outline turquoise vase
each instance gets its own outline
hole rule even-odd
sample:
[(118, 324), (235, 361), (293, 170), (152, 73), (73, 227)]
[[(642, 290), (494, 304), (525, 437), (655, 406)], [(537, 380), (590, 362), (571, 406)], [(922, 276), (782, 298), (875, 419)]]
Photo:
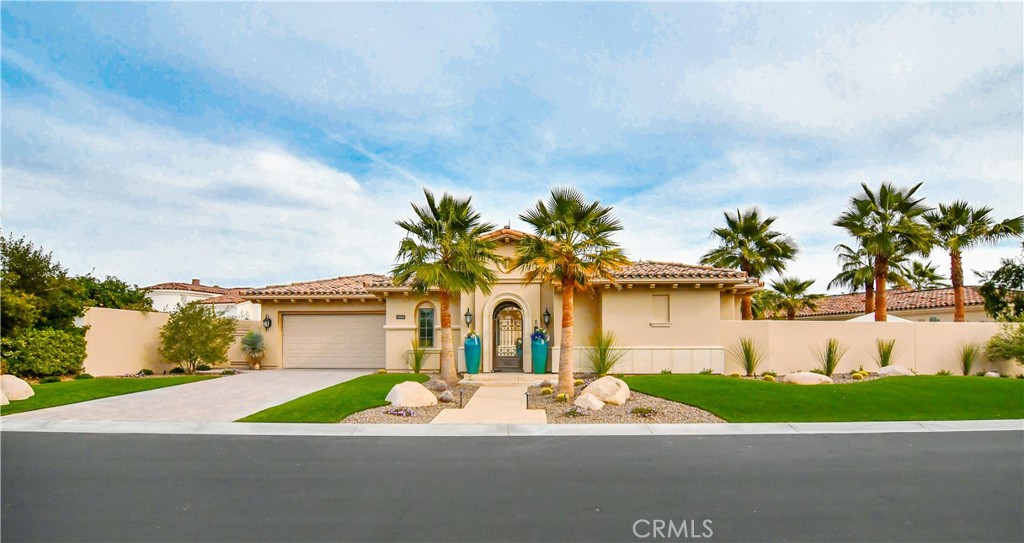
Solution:
[(532, 365), (534, 374), (542, 374), (546, 373), (548, 354), (548, 346), (546, 340), (538, 338), (532, 340)]
[(474, 335), (466, 338), (464, 344), (464, 349), (467, 373), (472, 374), (477, 374), (480, 372), (481, 354), (481, 349), (479, 337)]

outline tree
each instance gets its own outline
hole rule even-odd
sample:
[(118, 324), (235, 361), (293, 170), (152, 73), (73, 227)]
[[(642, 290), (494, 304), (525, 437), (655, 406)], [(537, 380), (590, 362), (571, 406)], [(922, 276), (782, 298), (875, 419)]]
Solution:
[[(874, 276), (873, 257), (860, 245), (856, 250), (845, 244), (839, 244), (834, 248), (838, 254), (837, 258), (841, 267), (840, 273), (836, 275), (828, 285), (827, 289), (840, 288), (849, 288), (851, 292), (856, 292), (862, 285), (865, 291), (864, 314), (874, 313)], [(892, 266), (886, 280), (889, 285), (906, 286), (906, 281), (902, 275), (898, 266)], [(904, 255), (895, 255), (890, 259), (890, 263), (899, 264), (905, 259)]]
[(85, 275), (74, 278), (78, 286), (83, 300), (83, 304), (87, 307), (97, 307), (143, 311), (153, 311), (152, 302), (148, 297), (146, 292), (135, 285), (130, 285), (114, 276), (108, 276), (102, 281), (90, 275)]
[(756, 320), (762, 320), (773, 319), (777, 317), (779, 310), (778, 304), (779, 300), (779, 294), (773, 290), (768, 289), (755, 292), (752, 296), (752, 317)]
[[(724, 212), (726, 226), (714, 229), (712, 233), (712, 238), (717, 238), (719, 245), (701, 257), (701, 264), (720, 267), (737, 268), (745, 272), (752, 279), (759, 279), (766, 273), (770, 271), (783, 273), (787, 261), (793, 260), (798, 251), (796, 243), (791, 237), (770, 229), (777, 217), (769, 217), (762, 220), (758, 207), (751, 207), (741, 213), (738, 209), (734, 215)], [(742, 320), (749, 320), (753, 318), (752, 303), (752, 293), (748, 292), (742, 296)]]
[(452, 335), (451, 299), (454, 295), (479, 289), (487, 295), (498, 276), (487, 264), (503, 264), (503, 258), (496, 254), (496, 242), (481, 238), (495, 229), (495, 225), (481, 222), (480, 215), (471, 205), (471, 198), (460, 199), (445, 193), (438, 202), (429, 190), (424, 189), (426, 206), (412, 204), (416, 218), (395, 222), (407, 233), (407, 237), (401, 242), (396, 260), (398, 264), (391, 271), (395, 284), (409, 284), (413, 292), (423, 294), (436, 289), (439, 298), (441, 329), (440, 378), (450, 384), (456, 384), (459, 379), (456, 368)]
[(909, 286), (915, 290), (926, 290), (940, 288), (947, 288), (950, 286), (945, 283), (946, 277), (938, 273), (937, 266), (930, 262), (925, 262), (914, 260), (909, 263), (909, 266), (903, 265), (899, 266), (900, 274), (907, 282)]
[(932, 238), (930, 229), (921, 216), (929, 210), (922, 204), (923, 198), (913, 197), (922, 184), (919, 183), (908, 189), (899, 188), (888, 182), (883, 182), (877, 192), (871, 190), (866, 184), (862, 184), (863, 195), (851, 197), (848, 208), (833, 224), (848, 231), (873, 259), (873, 269), (875, 292), (875, 321), (887, 321), (887, 309), (886, 286), (890, 271), (891, 260), (898, 255), (927, 254), (931, 248)]
[(925, 218), (932, 227), (936, 244), (948, 252), (951, 264), (951, 279), (954, 292), (954, 322), (965, 322), (962, 257), (964, 252), (974, 246), (985, 243), (994, 243), (1001, 239), (1020, 236), (1024, 227), (1024, 215), (997, 222), (991, 217), (992, 207), (973, 207), (965, 201), (958, 200), (948, 204), (939, 204), (938, 209), (925, 214)]
[(632, 263), (611, 236), (622, 229), (620, 221), (613, 216), (611, 207), (602, 205), (600, 201), (588, 202), (580, 191), (570, 188), (554, 188), (546, 202), (540, 201), (520, 215), (520, 219), (534, 227), (534, 235), (523, 237), (517, 246), (510, 268), (523, 270), (525, 284), (538, 279), (560, 284), (562, 292), (562, 309), (558, 393), (571, 397), (574, 393), (573, 380), (573, 351), (574, 297), (577, 292), (591, 293), (595, 279), (604, 279), (615, 285), (614, 272)]
[(74, 328), (74, 318), (83, 315), (81, 294), (74, 280), (68, 276), (67, 270), (54, 260), (52, 253), (47, 253), (24, 238), (15, 239), (11, 237), (0, 238), (0, 285), (3, 301), (0, 305), (0, 333), (5, 337), (15, 335), (23, 330), (33, 328), (51, 328), (70, 330)]
[(233, 341), (235, 323), (234, 319), (217, 316), (212, 307), (196, 303), (183, 304), (179, 303), (160, 332), (161, 344), (158, 352), (165, 362), (178, 365), (191, 374), (200, 363), (213, 366), (227, 361), (227, 351)]
[(814, 284), (815, 280), (803, 280), (793, 277), (783, 277), (771, 283), (771, 287), (777, 294), (775, 304), (777, 309), (785, 312), (787, 320), (795, 320), (797, 312), (802, 309), (813, 310), (817, 308), (816, 300), (820, 300), (823, 296), (819, 294), (808, 294), (807, 290)]
[(984, 301), (984, 307), (988, 315), (994, 318), (1009, 320), (1019, 320), (1024, 319), (1024, 251), (1019, 258), (1001, 258), (1001, 266), (996, 270), (989, 272), (973, 272), (983, 282), (978, 290)]
[(1000, 332), (991, 337), (986, 344), (986, 356), (992, 360), (1011, 360), (1020, 365), (1024, 365), (1024, 324), (1016, 323), (1004, 323)]

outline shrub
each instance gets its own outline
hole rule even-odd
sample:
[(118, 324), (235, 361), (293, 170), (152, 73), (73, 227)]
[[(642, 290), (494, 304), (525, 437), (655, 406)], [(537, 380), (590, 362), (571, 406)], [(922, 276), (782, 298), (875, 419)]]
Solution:
[(981, 351), (981, 346), (977, 343), (971, 342), (973, 343), (961, 344), (959, 351), (959, 357), (963, 375), (965, 376), (970, 375), (972, 369)]
[(659, 374), (666, 375), (672, 374), (672, 370), (668, 369), (662, 369)]
[(978, 371), (980, 372), (976, 372), (974, 375), (979, 377), (983, 377), (985, 376), (985, 372), (983, 371)]
[(198, 364), (195, 368), (196, 371), (207, 371), (211, 370), (211, 366), (207, 364)]
[(540, 390), (540, 395), (549, 395), (553, 393), (553, 389), (549, 387), (545, 387)]
[(376, 374), (387, 374), (387, 370), (385, 369), (378, 369), (376, 372)]
[(590, 415), (590, 411), (584, 407), (576, 406), (572, 406), (567, 412), (566, 410), (565, 416), (570, 417), (577, 417), (588, 416)]
[(651, 408), (643, 407), (635, 407), (631, 410), (631, 414), (637, 416), (644, 418), (650, 418), (656, 415), (657, 411)]
[(941, 376), (951, 376), (952, 372), (949, 370), (940, 370), (940, 371), (936, 373), (936, 375)]
[(86, 373), (82, 373), (75, 376), (75, 380), (82, 380), (93, 379), (93, 375)]
[(406, 363), (410, 368), (414, 374), (420, 374), (426, 362), (427, 354), (427, 350), (425, 346), (421, 346), (418, 340), (414, 338), (411, 342), (411, 349), (405, 353), (405, 359)]
[(86, 352), (86, 342), (83, 334), (79, 331), (69, 331), (54, 329), (28, 329), (14, 336), (0, 338), (0, 355), (6, 372), (19, 377), (43, 377), (76, 374), (81, 371)]
[(776, 377), (778, 376), (777, 372), (773, 371), (764, 371), (766, 372), (762, 372), (762, 376), (767, 376)]
[(876, 346), (877, 350), (875, 359), (879, 367), (887, 367), (893, 362), (895, 339), (876, 339)]
[(1024, 379), (1024, 374), (1019, 374), (1015, 377), (1018, 379)]
[(773, 382), (777, 381), (776, 380), (776, 376), (771, 374), (766, 374), (762, 377), (764, 381)]
[(138, 373), (139, 375), (150, 376), (154, 374), (154, 370), (147, 368), (142, 368)]
[(986, 354), (990, 360), (1012, 360), (1019, 365), (1024, 365), (1024, 324), (1018, 323), (1005, 323), (1000, 331), (989, 339), (985, 347)]
[(729, 347), (728, 354), (742, 366), (748, 376), (754, 375), (758, 366), (762, 363), (766, 355), (762, 348), (759, 347), (751, 337), (741, 337), (736, 344)]
[(814, 352), (819, 363), (819, 368), (822, 374), (831, 377), (834, 371), (849, 348), (849, 347), (841, 343), (836, 338), (829, 338), (825, 343), (822, 348)]
[(730, 377), (738, 378), (743, 376), (742, 375), (740, 372), (739, 372), (732, 372), (731, 374), (730, 372)]
[(257, 331), (251, 330), (244, 335), (241, 340), (240, 345), (242, 353), (246, 358), (252, 369), (259, 369), (262, 362), (265, 357), (266, 351), (264, 336)]
[(405, 407), (396, 407), (384, 411), (384, 413), (389, 415), (401, 417), (411, 417), (415, 416), (415, 412), (411, 408)]
[(221, 372), (221, 375), (229, 376), (230, 375), (234, 375), (238, 373), (236, 370), (230, 369), (226, 369)]
[(169, 371), (169, 373), (174, 374), (183, 374), (186, 372), (185, 371), (182, 367), (178, 366), (173, 368)]
[(582, 379), (575, 379), (573, 385), (575, 386), (573, 387), (581, 386), (584, 384), (584, 380)]
[(599, 330), (594, 332), (591, 338), (592, 347), (587, 353), (588, 359), (593, 372), (601, 377), (611, 372), (612, 368), (625, 356), (626, 352), (621, 348), (617, 344), (615, 336), (612, 332)]
[(698, 372), (698, 374), (703, 375), (709, 375), (713, 374), (713, 370), (710, 368), (704, 368)]
[(201, 363), (208, 366), (227, 362), (227, 352), (234, 339), (235, 323), (233, 319), (220, 317), (216, 315), (212, 307), (206, 307), (197, 303), (178, 304), (160, 333), (161, 342), (159, 353), (166, 362), (180, 366), (189, 373), (193, 373)]
[(50, 376), (40, 379), (39, 383), (42, 384), (50, 383), (61, 382), (61, 377), (57, 376)]

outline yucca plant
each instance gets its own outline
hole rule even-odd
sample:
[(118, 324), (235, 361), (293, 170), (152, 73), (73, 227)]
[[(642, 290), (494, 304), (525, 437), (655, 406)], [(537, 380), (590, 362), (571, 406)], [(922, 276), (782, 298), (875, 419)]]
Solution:
[(880, 368), (886, 367), (893, 363), (895, 339), (876, 339), (876, 345), (877, 349), (876, 360)]
[(960, 345), (959, 356), (963, 375), (967, 376), (971, 374), (971, 370), (975, 363), (981, 351), (981, 346), (975, 342)]
[(599, 376), (603, 376), (611, 372), (612, 368), (625, 356), (626, 352), (617, 344), (615, 336), (612, 332), (608, 332), (597, 330), (592, 334), (591, 339), (592, 348), (588, 352), (588, 358), (592, 371)]
[(266, 351), (264, 336), (257, 331), (251, 330), (242, 337), (240, 344), (241, 351), (253, 369), (260, 369), (261, 363), (265, 357)]
[(744, 368), (747, 376), (753, 376), (757, 368), (763, 361), (766, 357), (764, 350), (757, 345), (753, 338), (747, 337), (742, 337), (728, 349), (729, 354)]
[(821, 349), (817, 350), (815, 354), (819, 364), (818, 370), (825, 375), (831, 377), (834, 371), (850, 347), (841, 343), (835, 338), (829, 338), (825, 343)]
[(411, 343), (411, 349), (405, 354), (406, 361), (414, 374), (420, 374), (426, 362), (427, 352), (426, 347), (421, 346), (417, 339), (413, 339)]

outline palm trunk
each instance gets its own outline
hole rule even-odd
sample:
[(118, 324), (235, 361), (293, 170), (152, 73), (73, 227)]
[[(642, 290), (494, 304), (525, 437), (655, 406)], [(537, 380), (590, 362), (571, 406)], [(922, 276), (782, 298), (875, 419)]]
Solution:
[(569, 397), (574, 396), (573, 339), (573, 326), (574, 296), (575, 284), (573, 278), (564, 280), (562, 286), (562, 313), (559, 370), (557, 394), (565, 394)]
[(796, 316), (796, 309), (794, 308), (787, 308), (786, 312), (786, 316), (787, 320), (795, 320)]
[(741, 316), (742, 320), (753, 320), (752, 303), (752, 293), (743, 293), (741, 300)]
[(875, 257), (874, 273), (875, 275), (875, 308), (874, 310), (876, 322), (887, 322), (887, 316), (886, 279), (888, 275), (888, 262), (886, 257), (879, 255)]
[(865, 306), (864, 310), (865, 314), (869, 314), (875, 311), (875, 302), (874, 289), (873, 278), (865, 282), (865, 301), (864, 299)]
[(951, 281), (954, 293), (954, 322), (965, 322), (965, 312), (963, 282), (962, 256), (958, 250), (950, 250), (951, 262)]
[(441, 335), (440, 370), (440, 378), (450, 385), (454, 385), (458, 383), (459, 379), (456, 369), (454, 355), (452, 331), (452, 323), (450, 307), (450, 294), (442, 290), (439, 295), (440, 299)]

